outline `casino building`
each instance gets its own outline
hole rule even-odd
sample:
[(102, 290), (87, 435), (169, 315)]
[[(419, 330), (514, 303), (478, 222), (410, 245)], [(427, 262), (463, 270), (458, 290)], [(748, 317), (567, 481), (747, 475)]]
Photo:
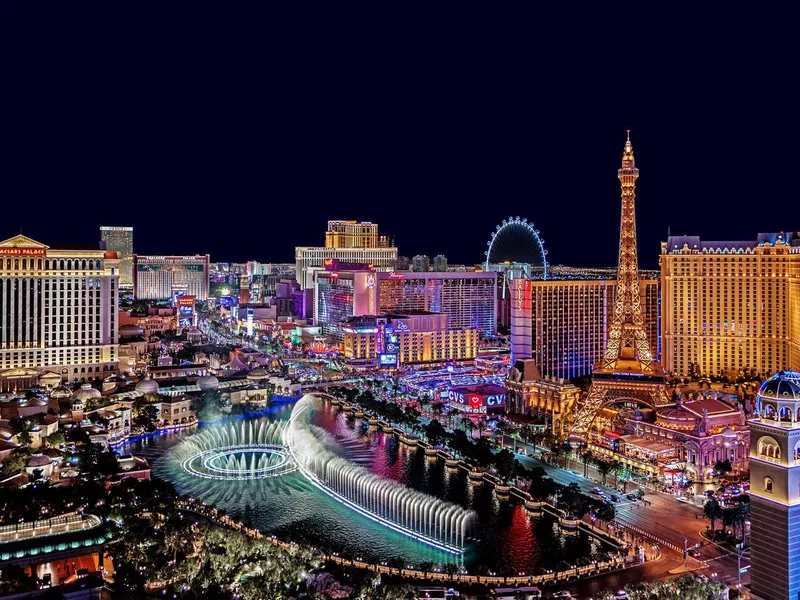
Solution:
[(60, 375), (63, 381), (82, 381), (106, 376), (116, 371), (118, 363), (118, 304), (119, 260), (116, 253), (99, 250), (76, 250), (54, 249), (21, 234), (0, 242), (0, 380), (5, 373), (16, 372), (30, 375), (36, 372), (51, 371)]
[(208, 298), (209, 288), (209, 270), (210, 258), (208, 254), (189, 256), (153, 256), (133, 255), (134, 290), (136, 298), (151, 300), (170, 300), (177, 295), (187, 295), (194, 296), (197, 301), (204, 301)]
[(752, 241), (705, 241), (696, 236), (672, 236), (662, 244), (660, 260), (663, 286), (663, 363), (667, 372), (686, 375), (692, 372), (710, 375), (768, 374), (783, 369), (800, 370), (800, 232), (761, 233)]
[(448, 329), (446, 314), (423, 311), (411, 311), (403, 314), (390, 314), (383, 317), (364, 316), (347, 318), (341, 325), (345, 358), (354, 363), (367, 365), (378, 364), (389, 367), (401, 364), (440, 363), (463, 360), (474, 360), (477, 355), (479, 335), (477, 329)]
[(296, 247), (296, 278), (302, 290), (314, 288), (314, 274), (324, 268), (325, 261), (333, 259), (345, 263), (363, 264), (377, 271), (390, 271), (394, 269), (397, 259), (397, 248), (392, 246), (390, 240), (385, 236), (378, 236), (378, 224), (343, 220), (328, 221), (324, 247)]
[(356, 316), (387, 314), (406, 314), (441, 313), (446, 316), (446, 329), (451, 330), (476, 330), (479, 335), (494, 335), (496, 331), (497, 299), (495, 291), (497, 273), (475, 272), (430, 272), (424, 273), (327, 270), (317, 272), (315, 276), (314, 315), (315, 325), (322, 327), (324, 333), (340, 344), (344, 339), (339, 323), (344, 319)]
[[(532, 358), (542, 376), (560, 379), (570, 379), (591, 374), (597, 362), (601, 359), (606, 348), (608, 325), (613, 320), (616, 280), (593, 279), (589, 280), (542, 280), (516, 279), (511, 282), (511, 346), (512, 360)], [(660, 314), (659, 280), (643, 278), (640, 282), (644, 320), (649, 344), (657, 360), (660, 353)]]

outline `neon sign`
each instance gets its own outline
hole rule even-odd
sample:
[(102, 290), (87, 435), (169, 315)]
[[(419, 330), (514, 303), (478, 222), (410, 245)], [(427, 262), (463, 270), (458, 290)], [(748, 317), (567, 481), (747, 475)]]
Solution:
[(46, 256), (46, 248), (0, 248), (0, 255), (9, 256)]

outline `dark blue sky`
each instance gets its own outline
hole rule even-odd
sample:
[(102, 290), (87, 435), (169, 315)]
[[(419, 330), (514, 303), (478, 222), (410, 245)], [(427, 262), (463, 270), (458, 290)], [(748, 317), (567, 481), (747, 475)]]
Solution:
[(3, 18), (5, 56), (0, 194), (3, 205), (0, 237), (20, 230), (48, 244), (95, 244), (100, 224), (135, 226), (135, 249), (142, 253), (210, 252), (213, 260), (292, 261), (294, 245), (321, 245), (326, 220), (340, 218), (372, 220), (395, 239), (403, 255), (446, 253), (451, 262), (479, 262), (493, 227), (510, 214), (529, 218), (543, 234), (551, 262), (594, 266), (615, 264), (619, 223), (619, 186), (616, 177), (627, 127), (631, 129), (640, 175), (637, 199), (641, 266), (653, 268), (669, 226), (675, 234), (698, 234), (709, 239), (750, 239), (759, 231), (800, 229), (800, 205), (795, 188), (798, 132), (794, 72), (777, 31), (721, 21), (719, 17), (695, 15), (689, 28), (682, 24), (663, 33), (629, 23), (591, 21), (586, 28), (537, 15), (353, 13), (310, 11), (292, 15), (171, 11), (144, 13), (99, 4), (58, 13), (12, 2)]

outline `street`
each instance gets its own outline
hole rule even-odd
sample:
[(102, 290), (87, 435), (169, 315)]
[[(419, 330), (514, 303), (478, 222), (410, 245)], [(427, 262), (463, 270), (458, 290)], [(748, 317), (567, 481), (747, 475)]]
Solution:
[[(714, 572), (718, 578), (734, 588), (738, 584), (739, 567), (736, 553), (722, 548), (704, 539), (699, 533), (707, 528), (708, 523), (702, 516), (702, 509), (692, 504), (680, 501), (669, 495), (658, 492), (647, 492), (645, 498), (648, 503), (631, 501), (615, 488), (601, 485), (602, 475), (590, 464), (587, 470), (588, 478), (583, 478), (584, 464), (577, 461), (569, 461), (569, 471), (527, 455), (516, 453), (517, 459), (526, 467), (542, 467), (553, 480), (562, 485), (577, 483), (583, 492), (590, 493), (594, 487), (602, 487), (607, 493), (616, 495), (622, 501), (615, 503), (616, 513), (616, 522), (630, 531), (641, 533), (658, 544), (665, 556), (659, 561), (629, 571), (634, 572), (640, 570), (638, 581), (645, 572), (648, 578), (659, 573), (663, 576), (681, 566), (682, 548), (701, 544), (698, 558), (690, 557), (687, 562), (688, 569), (696, 573), (702, 573), (710, 578)], [(504, 445), (509, 448), (526, 447), (531, 450), (529, 445), (504, 435)], [(741, 575), (742, 586), (749, 584), (749, 570)], [(741, 558), (741, 568), (749, 568), (749, 558)], [(626, 574), (615, 574), (609, 578), (619, 577), (622, 583)], [(575, 589), (582, 588), (583, 584), (576, 584)], [(582, 596), (590, 589), (578, 592)], [(571, 591), (573, 587), (565, 587)]]

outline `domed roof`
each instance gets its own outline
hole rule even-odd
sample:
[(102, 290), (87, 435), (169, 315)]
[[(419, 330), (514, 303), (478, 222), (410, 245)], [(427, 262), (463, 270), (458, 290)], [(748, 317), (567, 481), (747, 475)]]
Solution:
[(729, 427), (726, 427), (722, 432), (722, 436), (726, 438), (735, 438), (737, 437), (737, 433)]
[(39, 407), (48, 405), (46, 401), (38, 397), (34, 396), (25, 400), (20, 406), (23, 407)]
[(157, 394), (159, 389), (159, 384), (154, 380), (148, 377), (137, 383), (135, 387), (135, 390), (143, 394)]
[(201, 391), (216, 390), (219, 386), (219, 380), (215, 376), (211, 375), (207, 375), (202, 377), (197, 380), (196, 384), (200, 389)]
[(42, 454), (35, 454), (26, 461), (26, 467), (37, 468), (44, 467), (52, 463), (50, 458)]
[(51, 391), (50, 396), (56, 399), (64, 399), (71, 398), (73, 393), (71, 389), (63, 385), (60, 385)]
[(677, 421), (694, 422), (695, 416), (690, 412), (680, 406), (672, 406), (661, 408), (656, 411), (657, 417), (669, 420)]
[(792, 371), (781, 371), (772, 376), (762, 384), (759, 390), (759, 395), (761, 398), (770, 399), (796, 401), (800, 401), (800, 372)]
[(73, 395), (73, 400), (79, 400), (85, 402), (87, 401), (101, 398), (101, 393), (98, 389), (93, 388), (91, 384), (83, 384)]
[(270, 376), (268, 372), (262, 367), (258, 367), (251, 370), (247, 375), (247, 379), (254, 380), (259, 380), (268, 379)]

